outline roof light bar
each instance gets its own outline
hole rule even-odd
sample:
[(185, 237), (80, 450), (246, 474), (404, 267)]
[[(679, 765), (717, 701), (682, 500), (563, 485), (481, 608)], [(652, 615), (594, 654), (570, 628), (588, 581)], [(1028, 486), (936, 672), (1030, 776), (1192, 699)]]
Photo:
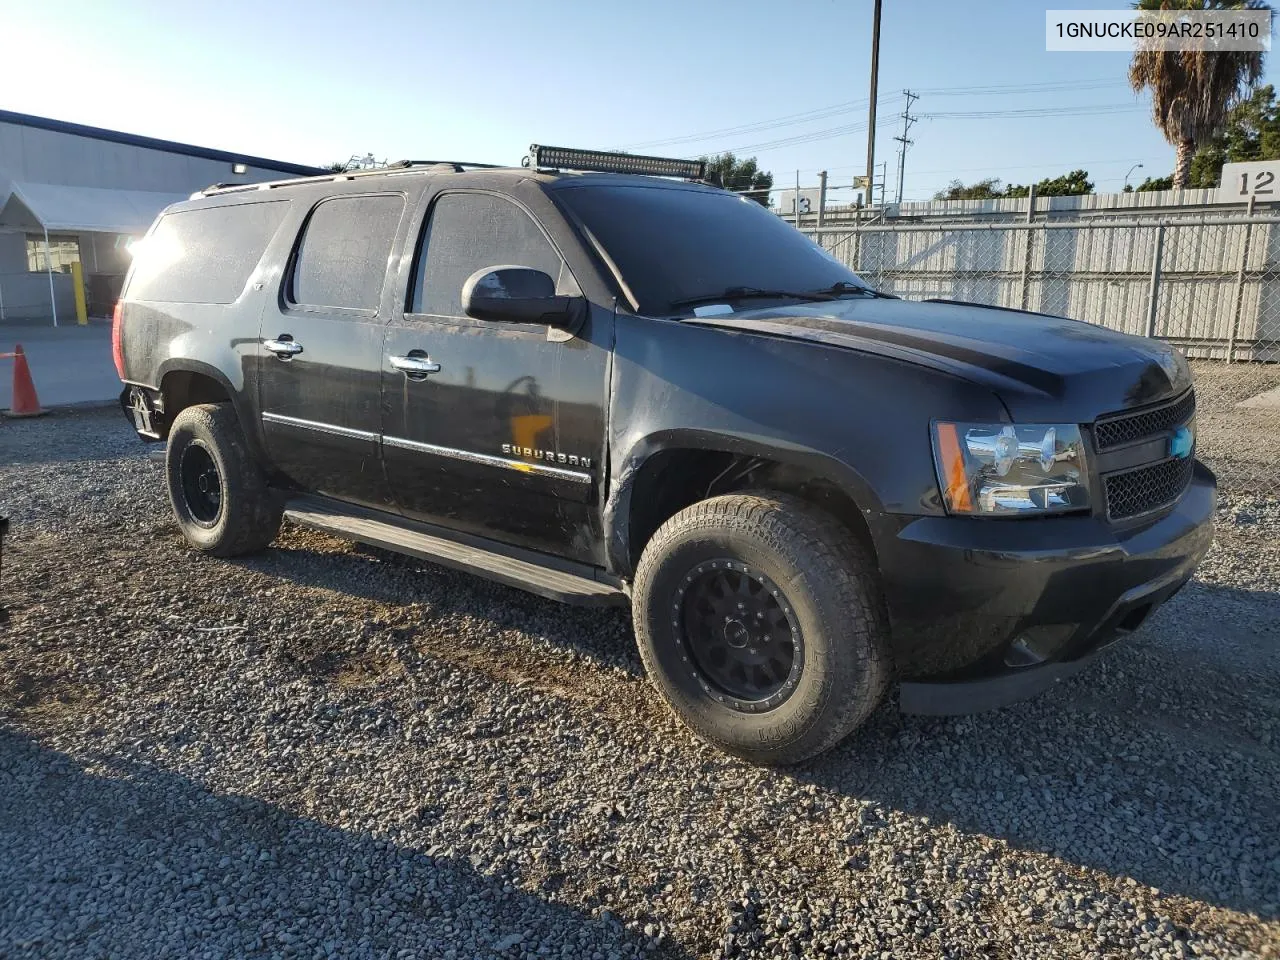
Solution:
[(700, 180), (705, 178), (706, 166), (704, 161), (694, 161), (675, 158), (666, 158), (611, 152), (544, 146), (532, 144), (523, 165), (544, 169), (555, 169), (677, 177)]

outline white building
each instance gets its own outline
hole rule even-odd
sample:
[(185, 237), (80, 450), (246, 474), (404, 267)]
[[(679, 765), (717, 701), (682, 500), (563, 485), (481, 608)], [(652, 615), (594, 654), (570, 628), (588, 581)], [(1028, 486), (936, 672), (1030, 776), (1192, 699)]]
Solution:
[(56, 313), (59, 323), (74, 322), (75, 310), (70, 264), (78, 260), (83, 271), (90, 315), (109, 316), (129, 263), (127, 245), (145, 231), (162, 208), (214, 183), (255, 182), (321, 173), (319, 169), (0, 110), (0, 320), (49, 319)]

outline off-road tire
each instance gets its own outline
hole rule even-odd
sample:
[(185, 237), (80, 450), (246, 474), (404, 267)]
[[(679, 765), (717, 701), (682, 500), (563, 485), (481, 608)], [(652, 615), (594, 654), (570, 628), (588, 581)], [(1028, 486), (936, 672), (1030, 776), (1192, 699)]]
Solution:
[[(690, 506), (665, 522), (644, 548), (635, 579), (632, 608), (637, 642), (649, 678), (676, 714), (698, 736), (730, 754), (761, 764), (792, 764), (828, 750), (859, 726), (879, 704), (889, 679), (888, 629), (874, 565), (867, 552), (837, 519), (794, 496), (769, 492), (719, 496)], [(743, 712), (725, 704), (723, 696), (691, 667), (688, 641), (678, 621), (682, 586), (694, 572), (716, 558), (729, 558), (770, 580), (785, 598), (802, 640), (803, 660), (791, 694), (776, 706), (761, 712)]]
[[(265, 475), (253, 457), (233, 409), (229, 403), (212, 403), (187, 407), (178, 414), (170, 429), (166, 452), (166, 479), (170, 502), (184, 537), (195, 548), (216, 557), (230, 557), (259, 551), (271, 543), (279, 532), (284, 504), (278, 494), (269, 489)], [(198, 519), (183, 486), (183, 458), (193, 446), (207, 453), (217, 471), (221, 486), (220, 505), (214, 518)], [(201, 453), (193, 452), (189, 456), (199, 457)]]

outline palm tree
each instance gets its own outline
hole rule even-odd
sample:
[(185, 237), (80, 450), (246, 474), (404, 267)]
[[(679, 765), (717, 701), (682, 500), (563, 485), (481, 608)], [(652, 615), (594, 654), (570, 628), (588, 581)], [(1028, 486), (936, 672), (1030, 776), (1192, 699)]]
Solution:
[[(1226, 121), (1228, 112), (1262, 76), (1264, 55), (1261, 51), (1229, 51), (1144, 49), (1140, 46), (1133, 56), (1128, 75), (1133, 90), (1137, 93), (1149, 88), (1152, 95), (1154, 123), (1176, 151), (1173, 188), (1186, 187), (1192, 159), (1198, 147), (1220, 132)], [(1272, 10), (1264, 0), (1138, 0), (1133, 6), (1140, 10)]]

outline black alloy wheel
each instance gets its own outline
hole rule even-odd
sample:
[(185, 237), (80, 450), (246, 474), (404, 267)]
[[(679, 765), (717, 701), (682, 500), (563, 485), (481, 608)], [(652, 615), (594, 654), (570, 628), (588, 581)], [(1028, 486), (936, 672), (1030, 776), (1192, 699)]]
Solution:
[(165, 477), (170, 502), (183, 536), (194, 547), (212, 556), (229, 557), (255, 552), (269, 545), (279, 530), (283, 512), (284, 496), (271, 488), (265, 471), (255, 458), (232, 404), (224, 402), (192, 405), (182, 409), (172, 419), (165, 451)]
[(746, 491), (716, 496), (689, 506), (667, 519), (646, 543), (638, 564), (632, 592), (632, 611), (638, 648), (650, 681), (674, 712), (696, 735), (725, 751), (754, 763), (795, 764), (831, 747), (862, 723), (878, 705), (892, 674), (888, 629), (873, 556), (839, 520), (817, 506), (782, 491)]
[(202, 526), (212, 527), (216, 524), (222, 509), (223, 497), (223, 486), (216, 462), (207, 448), (201, 443), (193, 442), (183, 450), (180, 465), (182, 494), (191, 517)]
[(676, 620), (672, 625), (685, 646), (698, 682), (722, 703), (738, 711), (753, 713), (776, 708), (794, 692), (804, 667), (804, 642), (789, 601), (770, 578), (740, 561), (720, 557), (698, 564), (681, 583), (675, 599)]

